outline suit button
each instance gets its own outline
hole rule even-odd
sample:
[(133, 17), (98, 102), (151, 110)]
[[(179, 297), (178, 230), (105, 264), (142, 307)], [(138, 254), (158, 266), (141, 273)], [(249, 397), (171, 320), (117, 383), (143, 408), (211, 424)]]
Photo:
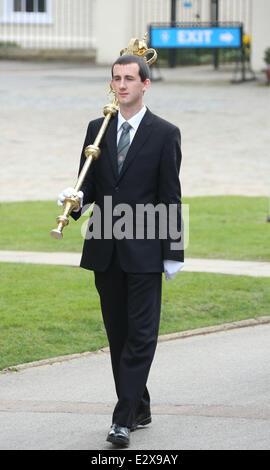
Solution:
[(116, 192), (120, 191), (119, 190), (119, 186), (116, 186), (115, 189)]

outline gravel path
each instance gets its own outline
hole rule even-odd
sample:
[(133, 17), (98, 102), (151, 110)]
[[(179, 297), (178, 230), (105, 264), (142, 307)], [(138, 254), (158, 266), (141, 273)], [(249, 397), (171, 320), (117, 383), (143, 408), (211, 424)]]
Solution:
[[(1, 173), (0, 178), (0, 201), (41, 200), (55, 199), (62, 189), (75, 183), (81, 149), (89, 120), (101, 116), (107, 100), (106, 94), (110, 75), (109, 67), (99, 67), (83, 64), (0, 62), (0, 123), (1, 127), (0, 144)], [(270, 88), (264, 85), (262, 78), (242, 84), (231, 84), (232, 70), (223, 68), (219, 71), (213, 71), (211, 66), (162, 69), (162, 81), (153, 80), (151, 88), (145, 97), (145, 102), (151, 110), (179, 126), (182, 132), (183, 161), (181, 177), (183, 196), (233, 194), (270, 196), (270, 113)], [(158, 78), (158, 72), (154, 70), (153, 76)]]

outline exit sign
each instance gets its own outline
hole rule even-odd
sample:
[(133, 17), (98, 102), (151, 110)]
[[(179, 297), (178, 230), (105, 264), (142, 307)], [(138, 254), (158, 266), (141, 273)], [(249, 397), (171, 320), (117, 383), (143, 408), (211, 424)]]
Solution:
[(157, 25), (159, 26), (151, 25), (150, 28), (150, 43), (152, 48), (240, 48), (242, 45), (242, 25), (234, 26), (211, 26), (210, 24), (207, 26), (201, 26), (199, 22), (198, 26), (191, 26), (191, 27), (183, 25), (174, 27)]

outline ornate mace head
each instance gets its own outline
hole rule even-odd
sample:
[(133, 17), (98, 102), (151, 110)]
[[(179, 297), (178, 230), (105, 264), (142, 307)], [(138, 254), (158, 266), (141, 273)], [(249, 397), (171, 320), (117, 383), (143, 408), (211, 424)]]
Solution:
[[(132, 38), (129, 42), (128, 47), (120, 51), (120, 55), (124, 55), (126, 54), (131, 55), (133, 54), (143, 58), (149, 66), (155, 62), (157, 58), (157, 51), (151, 48), (148, 48), (146, 41), (147, 34), (146, 32), (142, 40), (136, 39), (137, 38)], [(148, 54), (152, 54), (152, 55), (148, 60), (147, 58)]]

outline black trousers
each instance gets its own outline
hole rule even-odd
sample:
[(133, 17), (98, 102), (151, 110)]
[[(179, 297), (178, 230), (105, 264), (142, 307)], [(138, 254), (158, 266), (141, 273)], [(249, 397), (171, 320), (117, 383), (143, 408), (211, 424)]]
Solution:
[(119, 261), (116, 248), (115, 248), (110, 265), (105, 272), (95, 272), (95, 282), (100, 298), (103, 319), (109, 343), (113, 373), (118, 401), (113, 413), (112, 422), (121, 426), (130, 427), (140, 412), (150, 412), (150, 398), (146, 383), (156, 348), (159, 328), (161, 304), (161, 273), (127, 273), (122, 270)]

